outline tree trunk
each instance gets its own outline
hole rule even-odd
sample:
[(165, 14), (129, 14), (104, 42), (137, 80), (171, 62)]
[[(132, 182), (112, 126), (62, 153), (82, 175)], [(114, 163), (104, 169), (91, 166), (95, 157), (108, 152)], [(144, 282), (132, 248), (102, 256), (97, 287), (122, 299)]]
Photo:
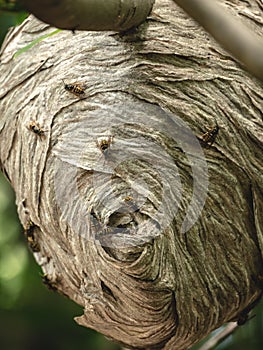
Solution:
[[(0, 124), (0, 151), (1, 167), (15, 189), (19, 216), (36, 260), (44, 271), (44, 282), (84, 307), (84, 315), (75, 319), (79, 324), (92, 328), (130, 348), (139, 349), (187, 349), (225, 322), (243, 317), (261, 296), (263, 276), (262, 266), (263, 238), (262, 230), (263, 188), (262, 84), (245, 71), (192, 20), (170, 0), (157, 0), (151, 17), (135, 31), (123, 34), (112, 32), (57, 32), (40, 40), (41, 36), (52, 33), (55, 29), (31, 17), (10, 32), (2, 48), (0, 74), (1, 119)], [(262, 35), (262, 6), (260, 1), (224, 1), (231, 11)], [(35, 40), (36, 45), (18, 51)]]

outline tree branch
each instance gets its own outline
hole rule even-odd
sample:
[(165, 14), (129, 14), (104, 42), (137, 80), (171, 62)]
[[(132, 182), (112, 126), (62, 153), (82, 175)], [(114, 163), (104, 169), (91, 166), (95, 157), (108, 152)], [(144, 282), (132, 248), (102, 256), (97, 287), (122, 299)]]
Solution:
[(102, 31), (106, 30), (121, 31), (125, 31), (142, 23), (150, 13), (155, 0), (101, 0), (26, 0), (22, 0), (27, 9), (39, 19), (58, 28), (74, 30), (87, 30)]

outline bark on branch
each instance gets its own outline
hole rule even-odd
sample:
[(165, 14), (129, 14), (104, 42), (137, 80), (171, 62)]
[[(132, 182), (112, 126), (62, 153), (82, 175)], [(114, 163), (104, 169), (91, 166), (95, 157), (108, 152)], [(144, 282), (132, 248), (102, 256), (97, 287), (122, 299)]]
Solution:
[[(154, 13), (136, 32), (123, 34), (108, 32), (59, 32), (42, 40), (40, 36), (55, 32), (53, 28), (30, 17), (19, 27), (10, 32), (2, 48), (0, 72), (0, 166), (15, 189), (18, 212), (36, 259), (45, 274), (45, 282), (82, 306), (85, 314), (77, 319), (78, 323), (92, 328), (133, 349), (187, 349), (227, 321), (240, 319), (260, 298), (262, 291), (263, 220), (262, 105), (263, 85), (241, 69), (238, 63), (224, 51), (187, 15), (168, 0), (156, 1)], [(259, 31), (263, 28), (254, 15), (262, 10), (256, 2), (232, 2), (233, 10)], [(36, 40), (36, 44), (24, 50), (14, 59), (14, 54)], [(216, 139), (212, 140), (217, 127), (219, 131)], [(76, 80), (82, 84), (71, 87)]]

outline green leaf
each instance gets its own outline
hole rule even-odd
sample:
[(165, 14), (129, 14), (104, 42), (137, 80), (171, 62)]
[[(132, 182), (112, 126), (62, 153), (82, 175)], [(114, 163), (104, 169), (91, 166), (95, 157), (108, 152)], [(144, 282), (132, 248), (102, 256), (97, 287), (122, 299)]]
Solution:
[(62, 30), (60, 29), (56, 29), (56, 30), (48, 34), (46, 34), (32, 41), (31, 43), (20, 49), (14, 54), (13, 58), (16, 58), (21, 54), (25, 52), (38, 43), (47, 38), (51, 36), (56, 34)]

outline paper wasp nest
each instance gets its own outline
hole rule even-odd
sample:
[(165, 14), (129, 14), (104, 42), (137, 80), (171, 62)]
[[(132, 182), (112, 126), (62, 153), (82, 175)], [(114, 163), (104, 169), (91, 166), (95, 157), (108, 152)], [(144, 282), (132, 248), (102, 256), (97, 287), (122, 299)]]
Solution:
[[(153, 17), (136, 32), (124, 35), (111, 32), (58, 32), (41, 40), (33, 47), (19, 51), (34, 40), (55, 30), (31, 17), (10, 33), (2, 49), (0, 72), (1, 120), (0, 156), (2, 169), (15, 189), (18, 212), (38, 264), (42, 267), (46, 284), (66, 295), (84, 308), (84, 315), (76, 319), (80, 324), (90, 327), (131, 348), (158, 349), (186, 349), (229, 320), (238, 319), (244, 309), (260, 298), (262, 285), (262, 152), (262, 85), (245, 72), (192, 21), (167, 0), (157, 1)], [(74, 94), (64, 85), (75, 86)]]

